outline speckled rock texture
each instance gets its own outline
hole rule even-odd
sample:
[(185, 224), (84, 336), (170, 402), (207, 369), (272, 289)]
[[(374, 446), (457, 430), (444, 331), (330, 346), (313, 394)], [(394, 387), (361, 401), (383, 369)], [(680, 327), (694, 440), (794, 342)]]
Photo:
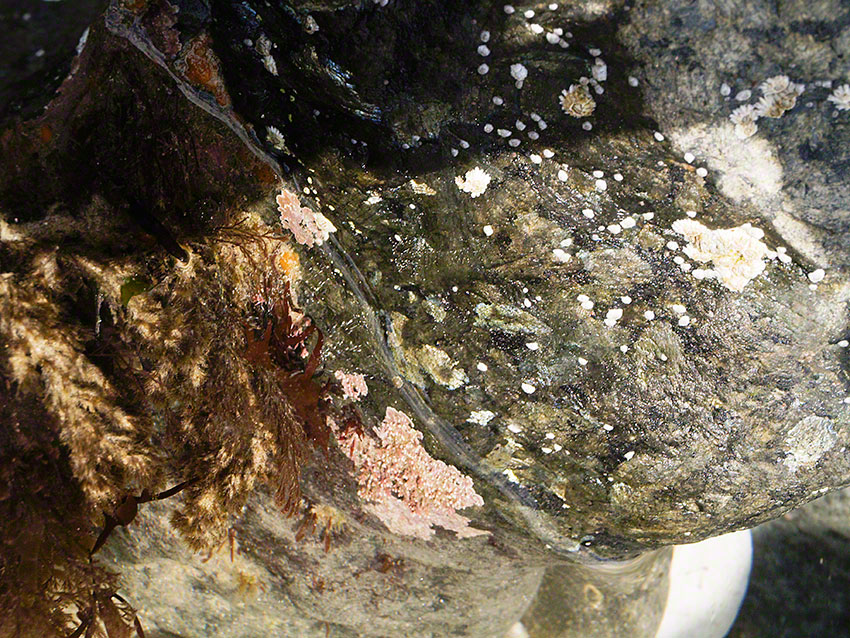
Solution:
[[(116, 150), (88, 143), (79, 165), (30, 196), (31, 174), (22, 169), (2, 182), (4, 227), (67, 252), (79, 244), (37, 233), (58, 212), (86, 218), (88, 231), (122, 216), (122, 194), (148, 185), (153, 220), (129, 206), (147, 235), (134, 246), (130, 230), (120, 248), (123, 269), (174, 270), (188, 247), (197, 252), (221, 230), (210, 211), (225, 202), (271, 229), (280, 223), (273, 196), (285, 188), (336, 228), (322, 246), (290, 246), (299, 269), (291, 284), (299, 306), (323, 332), (321, 380), (339, 371), (364, 373), (370, 393), (358, 404), (366, 436), (375, 431), (389, 406), (410, 415), (428, 453), (470, 477), (484, 504), (460, 511), (480, 536), (462, 539), (438, 522), (429, 541), (389, 533), (387, 511), (366, 500), (354, 445), (336, 426), (327, 453), (315, 451), (300, 476), (303, 501), (287, 519), (260, 489), (233, 523), (235, 543), (204, 561), (181, 545), (168, 523), (171, 501), (142, 506), (139, 525), (115, 533), (101, 552), (154, 636), (501, 636), (520, 617), (535, 638), (575, 635), (653, 635), (665, 601), (668, 546), (758, 525), (850, 481), (848, 274), (846, 172), (850, 111), (836, 112), (817, 80), (846, 81), (846, 8), (822, 4), (729, 6), (651, 2), (516, 5), (415, 0), (277, 3), (115, 0), (93, 32), (98, 53), (119, 51), (124, 72), (100, 105), (97, 86), (58, 107), (97, 115), (112, 136), (126, 113), (150, 114), (167, 105), (169, 135), (197, 143), (191, 148), (139, 132)], [(782, 119), (760, 119), (757, 134), (741, 141), (728, 118), (739, 92), (781, 73), (808, 87)], [(27, 138), (37, 156), (38, 143), (68, 145), (58, 130), (41, 128)], [(85, 235), (85, 257), (98, 264), (117, 257)], [(83, 287), (66, 292), (71, 313), (97, 297)], [(150, 151), (134, 163), (127, 160), (137, 147)], [(0, 257), (4, 272), (25, 268)]]
[[(816, 259), (785, 227), (767, 224), (754, 203), (736, 197), (705, 153), (688, 161), (662, 132), (676, 128), (647, 118), (639, 63), (621, 43), (642, 24), (641, 6), (573, 24), (541, 5), (532, 18), (498, 8), (473, 10), (397, 3), (365, 13), (314, 13), (319, 31), (298, 36), (299, 52), (279, 56), (275, 68), (327, 55), (351, 74), (345, 99), (319, 107), (294, 86), (287, 118), (255, 100), (253, 119), (279, 127), (304, 168), (298, 181), (340, 228), (324, 256), (308, 255), (304, 303), (326, 325), (346, 325), (346, 338), (369, 347), (374, 358), (339, 350), (347, 365), (361, 368), (370, 377), (395, 380), (418, 419), (451, 455), (486, 484), (485, 502), (565, 556), (585, 546), (601, 556), (624, 557), (645, 548), (691, 540), (754, 524), (847, 481), (846, 372), (847, 280), (838, 263)], [(558, 95), (584, 76), (598, 104), (590, 117), (574, 118), (561, 111)], [(754, 180), (779, 179), (746, 144), (766, 144), (760, 135), (744, 143), (730, 138), (722, 154), (749, 157)], [(673, 227), (692, 218), (707, 230), (727, 230), (730, 239), (700, 239)], [(247, 21), (237, 35), (218, 39), (225, 58), (259, 32)], [(329, 147), (333, 109), (362, 115)], [(268, 95), (282, 80), (260, 68), (250, 90)], [(491, 178), (482, 193), (466, 186), (476, 166)], [(843, 121), (820, 99), (821, 123), (840, 128)], [(327, 34), (343, 29), (355, 57)], [(259, 64), (240, 57), (240, 69)], [(396, 391), (384, 381), (375, 392)], [(320, 145), (312, 127), (324, 127)], [(716, 125), (731, 128), (723, 113)]]
[[(845, 187), (850, 166), (850, 125), (846, 111), (840, 112), (827, 98), (838, 86), (849, 83), (848, 56), (850, 49), (850, 7), (836, 0), (808, 2), (794, 0), (771, 3), (636, 2), (618, 31), (618, 37), (638, 61), (648, 108), (682, 152), (690, 151), (702, 158), (713, 172), (717, 187), (733, 201), (748, 207), (800, 251), (821, 264), (846, 268), (850, 255), (847, 250), (850, 227), (850, 197)], [(780, 118), (760, 118), (758, 134), (742, 142), (729, 141), (729, 113), (741, 104), (756, 103), (762, 94), (758, 87), (768, 78), (783, 74), (806, 86), (795, 107)], [(724, 82), (729, 88), (729, 96), (720, 93)]]
[(102, 558), (121, 571), (124, 590), (133, 599), (148, 636), (159, 638), (207, 635), (253, 638), (257, 636), (354, 638), (361, 636), (502, 636), (532, 602), (544, 569), (528, 563), (521, 554), (488, 542), (476, 544), (474, 550), (447, 534), (427, 543), (379, 534), (351, 519), (335, 533), (330, 550), (325, 550), (320, 527), (295, 540), (302, 519), (284, 519), (270, 499), (254, 498), (236, 527), (234, 545), (226, 544), (208, 560), (176, 542), (169, 520), (170, 504), (155, 504), (140, 514), (139, 525), (117, 535)]

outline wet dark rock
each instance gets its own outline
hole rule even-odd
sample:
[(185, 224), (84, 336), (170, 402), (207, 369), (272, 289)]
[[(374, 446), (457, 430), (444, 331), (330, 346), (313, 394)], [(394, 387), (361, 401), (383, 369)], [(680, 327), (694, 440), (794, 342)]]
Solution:
[[(615, 45), (604, 51), (609, 75), (589, 132), (558, 110), (557, 94), (587, 71), (572, 65), (572, 52), (556, 68), (548, 65), (552, 45), (528, 36), (526, 20), (473, 14), (481, 28), (490, 28), (491, 70), (478, 78), (466, 57), (434, 82), (453, 82), (461, 92), (442, 112), (462, 112), (478, 127), (466, 150), (457, 137), (419, 124), (423, 148), (399, 148), (399, 135), (370, 140), (352, 163), (347, 148), (322, 150), (305, 163), (317, 197), (337, 222), (334, 265), (352, 285), (362, 286), (363, 333), (348, 333), (358, 344), (373, 340), (378, 366), (366, 368), (371, 376), (402, 377), (417, 416), (445, 446), (458, 433), (469, 447), (455, 446), (455, 460), (493, 486), (484, 499), (549, 545), (569, 553), (584, 545), (603, 555), (623, 557), (639, 549), (712, 535), (773, 517), (830, 481), (824, 472), (846, 473), (844, 383), (847, 351), (835, 344), (846, 336), (844, 275), (835, 271), (814, 291), (806, 275), (820, 265), (797, 251), (789, 264), (772, 259), (764, 272), (737, 292), (715, 280), (699, 280), (681, 267), (706, 268), (675, 250), (688, 242), (671, 227), (689, 211), (711, 228), (740, 228), (746, 221), (763, 226), (757, 212), (732, 202), (714, 183), (678, 157), (636, 110), (641, 92), (624, 81), (632, 71), (627, 55)], [(305, 302), (317, 316), (352, 317), (345, 296), (325, 295)], [(463, 383), (449, 384), (422, 363), (421, 353), (430, 347), (441, 351)], [(482, 309), (530, 313), (534, 325), (506, 329), (482, 320)], [(454, 182), (477, 165), (493, 179), (479, 198), (468, 197)], [(576, 26), (571, 51), (588, 52), (608, 27), (605, 21)], [(334, 278), (318, 258), (307, 272), (308, 290)], [(533, 111), (548, 124), (534, 141), (515, 128), (517, 119), (534, 128)], [(518, 60), (530, 70), (523, 89), (516, 89), (507, 69)], [(384, 174), (384, 147), (395, 146), (397, 173)], [(765, 243), (771, 250), (789, 243), (767, 225)], [(369, 20), (396, 22), (402, 3)], [(467, 419), (480, 409), (496, 415), (485, 426)], [(485, 123), (511, 131), (507, 138), (482, 132)], [(416, 163), (433, 155), (439, 146), (442, 165)], [(412, 181), (426, 184), (435, 195), (418, 195)], [(496, 94), (507, 105), (480, 110)], [(472, 50), (479, 43), (470, 24), (466, 37)], [(539, 22), (548, 30), (556, 23), (543, 12)], [(444, 310), (437, 321), (428, 308), (436, 303)], [(347, 364), (364, 366), (369, 359), (360, 355)], [(605, 183), (597, 185), (593, 170), (603, 171)], [(582, 294), (595, 304), (583, 309)]]
[(753, 638), (767, 634), (783, 637), (811, 637), (827, 635), (845, 635), (850, 624), (850, 610), (847, 593), (850, 589), (850, 561), (847, 554), (850, 541), (850, 493), (845, 490), (830, 494), (780, 518), (753, 530), (754, 562), (748, 592), (729, 638)]
[[(779, 69), (771, 60), (822, 40), (796, 40), (791, 17), (776, 25), (767, 8), (753, 16), (706, 15), (691, 5), (572, 5), (561, 13), (538, 6), (533, 21), (496, 5), (395, 0), (383, 7), (370, 2), (206, 3), (113, 2), (77, 61), (91, 85), (69, 81), (46, 114), (0, 136), (6, 154), (0, 200), (10, 230), (25, 229), (37, 245), (84, 252), (88, 260), (162, 272), (181, 267), (227, 223), (244, 216), (275, 229), (280, 219), (272, 201), (281, 184), (338, 229), (322, 247), (298, 248), (297, 301), (324, 333), (322, 380), (338, 370), (365, 373), (370, 393), (360, 405), (367, 433), (373, 430), (389, 405), (410, 414), (430, 453), (471, 477), (485, 504), (462, 512), (485, 535), (463, 539), (442, 528), (427, 542), (391, 534), (358, 495), (350, 453), (332, 441), (326, 455), (316, 451), (301, 476), (304, 501), (289, 520), (260, 492), (235, 524), (237, 548), (203, 562), (171, 539), (167, 502), (142, 508), (140, 529), (117, 533), (103, 551), (156, 635), (190, 635), (203, 625), (221, 636), (275, 635), (501, 635), (522, 615), (533, 636), (563, 635), (585, 622), (651, 636), (663, 605), (665, 554), (637, 555), (765, 522), (850, 480), (847, 297), (845, 193), (837, 187), (846, 153), (846, 114), (834, 119), (820, 92), (816, 108), (797, 107), (744, 144), (734, 139), (718, 86), (732, 67), (752, 86)], [(588, 117), (572, 118), (561, 109), (560, 96), (583, 79), (596, 106)], [(329, 550), (321, 533), (302, 533), (313, 506), (332, 513)], [(96, 274), (70, 296), (72, 313), (95, 304)], [(39, 224), (51, 228), (57, 211), (74, 221), (67, 233), (39, 235)], [(826, 55), (806, 73), (836, 73), (838, 61)], [(719, 27), (739, 44), (707, 48)], [(113, 235), (101, 246), (95, 231), (108, 221)], [(768, 29), (781, 29), (787, 41), (766, 44)], [(636, 559), (636, 571), (605, 560)], [(562, 610), (549, 604), (558, 595), (572, 602)], [(4, 271), (23, 267), (0, 255)], [(818, 38), (844, 38), (838, 26)], [(686, 146), (700, 157), (686, 162)]]
[(0, 32), (4, 33), (0, 47), (0, 124), (6, 125), (13, 116), (31, 118), (40, 114), (71, 69), (71, 64), (87, 28), (100, 15), (108, 4), (107, 0), (83, 0), (73, 3), (22, 0), (3, 3), (0, 7)]

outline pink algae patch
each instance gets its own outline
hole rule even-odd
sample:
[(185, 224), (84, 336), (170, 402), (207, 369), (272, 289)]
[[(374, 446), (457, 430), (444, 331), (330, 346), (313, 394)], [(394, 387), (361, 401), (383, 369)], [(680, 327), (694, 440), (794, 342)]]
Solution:
[(302, 207), (297, 196), (283, 188), (276, 198), (282, 226), (292, 232), (296, 241), (300, 244), (310, 247), (314, 245), (322, 245), (337, 228), (321, 213), (312, 211), (309, 207)]
[(354, 463), (359, 496), (369, 502), (366, 509), (377, 516), (392, 533), (428, 540), (433, 536), (435, 525), (455, 532), (461, 539), (490, 533), (469, 527), (469, 519), (459, 514), (456, 510), (485, 504), (483, 500), (475, 491), (472, 479), (464, 475), (456, 468), (430, 456), (421, 443), (423, 435), (413, 427), (413, 423), (407, 415), (388, 406), (384, 419), (375, 432), (376, 437), (354, 432), (339, 434), (341, 448)]
[(363, 374), (357, 373), (347, 373), (337, 369), (334, 374), (335, 378), (340, 382), (343, 392), (345, 398), (350, 400), (357, 401), (362, 397), (368, 395), (368, 388)]

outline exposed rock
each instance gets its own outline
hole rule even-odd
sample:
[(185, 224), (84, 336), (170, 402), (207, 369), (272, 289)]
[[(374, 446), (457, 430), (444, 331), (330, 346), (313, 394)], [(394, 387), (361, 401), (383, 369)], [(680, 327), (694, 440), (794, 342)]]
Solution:
[(325, 551), (321, 523), (298, 540), (297, 533), (304, 518), (285, 519), (271, 500), (260, 495), (252, 500), (237, 525), (234, 545), (226, 544), (207, 559), (190, 551), (178, 541), (168, 521), (170, 504), (153, 504), (141, 511), (138, 525), (117, 533), (103, 558), (122, 573), (122, 589), (136, 606), (148, 637), (196, 636), (200, 628), (221, 637), (249, 637), (265, 635), (299, 638), (423, 635), (444, 636), (502, 636), (530, 603), (542, 576), (542, 567), (529, 566), (522, 556), (487, 543), (475, 541), (475, 550), (446, 533), (427, 543), (374, 533), (349, 517), (342, 527), (334, 532), (329, 551)]
[[(4, 302), (36, 288), (46, 310), (26, 316), (32, 335), (68, 332), (67, 350), (116, 390), (97, 399), (141, 426), (135, 442), (164, 464), (111, 485), (85, 514), (93, 519), (122, 494), (163, 488), (167, 477), (204, 466), (179, 503), (141, 504), (142, 533), (116, 532), (103, 549), (155, 635), (193, 634), (206, 625), (220, 635), (356, 636), (431, 635), (498, 636), (526, 612), (542, 578), (545, 587), (525, 618), (537, 635), (557, 635), (569, 621), (548, 603), (555, 592), (567, 592), (584, 619), (619, 617), (636, 635), (652, 635), (664, 595), (664, 552), (633, 559), (645, 567), (631, 581), (622, 567), (597, 563), (756, 525), (850, 481), (847, 315), (846, 193), (834, 187), (846, 155), (846, 126), (824, 102), (806, 111), (806, 92), (779, 119), (760, 120), (758, 133), (739, 140), (720, 94), (689, 102), (672, 90), (676, 77), (695, 89), (721, 81), (719, 57), (743, 65), (758, 44), (760, 62), (777, 53), (762, 26), (748, 32), (749, 14), (707, 17), (693, 6), (585, 4), (554, 10), (541, 3), (531, 18), (496, 5), (404, 0), (381, 4), (339, 1), (266, 4), (116, 1), (92, 30), (76, 71), (44, 114), (0, 133), (0, 203)], [(375, 513), (377, 491), (358, 489), (357, 437), (372, 437), (388, 407), (409, 414), (429, 455), (457, 469), (444, 475), (472, 482), (477, 498), (446, 514), (431, 541), (391, 534)], [(257, 486), (265, 483), (279, 503), (255, 494), (235, 525), (240, 551), (202, 563), (180, 544), (164, 520), (172, 510), (182, 536), (198, 549), (214, 543)], [(365, 375), (369, 394), (344, 401), (324, 381), (340, 370)], [(1, 326), (18, 347), (2, 374), (37, 368), (12, 318)], [(416, 489), (442, 494), (419, 475), (387, 497), (416, 517)], [(578, 83), (596, 105), (573, 118), (561, 109), (560, 92)], [(805, 51), (808, 74), (835, 71), (835, 56), (816, 64), (809, 48), (785, 44), (787, 57)], [(193, 430), (172, 416), (197, 402), (208, 427)], [(789, 173), (810, 178), (823, 200), (817, 221), (803, 183), (785, 182)], [(68, 410), (54, 401), (55, 439), (68, 445)], [(825, 155), (792, 156), (804, 128)], [(654, 36), (704, 39), (703, 57)], [(763, 62), (746, 81), (752, 86), (780, 71)], [(735, 46), (708, 45), (719, 23)], [(76, 480), (93, 469), (72, 449)], [(268, 424), (299, 425), (303, 441)], [(837, 23), (822, 39), (840, 41), (847, 29)], [(290, 348), (272, 362), (271, 339)], [(809, 28), (781, 18), (790, 35)], [(677, 57), (702, 61), (685, 70)], [(683, 157), (683, 144), (701, 159)]]
[[(823, 266), (848, 267), (850, 256), (846, 248), (850, 231), (850, 196), (844, 186), (850, 165), (850, 119), (827, 98), (848, 79), (844, 53), (850, 44), (850, 8), (837, 0), (764, 2), (719, 6), (687, 2), (659, 2), (651, 1), (635, 3), (617, 31), (620, 39), (640, 63), (633, 73), (642, 80), (648, 108), (682, 153), (690, 152), (714, 171), (719, 189), (735, 201), (752, 206), (752, 211), (782, 234), (784, 241)], [(778, 119), (758, 119), (758, 133), (744, 141), (734, 137), (728, 115), (745, 103), (755, 104), (764, 93), (763, 82), (777, 76), (788, 76), (793, 83), (805, 85), (794, 106)]]

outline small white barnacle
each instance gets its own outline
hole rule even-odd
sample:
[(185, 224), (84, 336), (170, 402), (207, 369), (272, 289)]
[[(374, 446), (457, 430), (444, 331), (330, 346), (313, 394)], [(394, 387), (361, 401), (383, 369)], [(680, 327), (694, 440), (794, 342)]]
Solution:
[(266, 141), (277, 150), (288, 153), (288, 149), (286, 145), (284, 137), (280, 130), (273, 126), (269, 126), (266, 130)]
[(568, 90), (563, 90), (560, 95), (559, 99), (562, 110), (569, 115), (577, 118), (588, 117), (593, 113), (596, 107), (596, 103), (584, 84), (572, 84)]
[(827, 100), (834, 103), (837, 110), (841, 111), (850, 110), (850, 84), (843, 84), (835, 89), (832, 94), (828, 96)]
[(604, 321), (605, 325), (612, 327), (622, 318), (623, 314), (623, 310), (620, 308), (612, 308), (606, 313), (606, 317)]
[(780, 118), (786, 112), (794, 107), (796, 103), (796, 95), (771, 95), (759, 98), (758, 102), (754, 107), (756, 113), (760, 116), (772, 118)]
[(809, 280), (813, 283), (819, 283), (824, 280), (825, 275), (825, 271), (819, 268), (807, 274)]
[(514, 78), (516, 87), (521, 89), (523, 84), (528, 75), (528, 70), (523, 64), (519, 63), (515, 63), (510, 66), (510, 75)]
[(490, 176), (487, 172), (476, 166), (476, 167), (468, 171), (463, 178), (460, 176), (455, 177), (455, 183), (459, 189), (469, 194), (473, 199), (484, 193), (491, 180)]
[(759, 86), (764, 96), (760, 99), (755, 108), (758, 115), (773, 118), (778, 118), (796, 105), (796, 100), (805, 88), (803, 84), (797, 84), (793, 82), (786, 75), (779, 75), (767, 79)]
[(804, 91), (804, 84), (796, 84), (790, 80), (788, 76), (784, 75), (778, 75), (767, 79), (759, 87), (762, 92), (765, 96), (795, 94), (793, 95), (798, 96)]
[(747, 104), (740, 106), (733, 110), (729, 117), (731, 121), (735, 126), (735, 133), (738, 138), (745, 139), (755, 134), (758, 130), (756, 122), (760, 114), (756, 110), (756, 106)]
[(469, 418), (467, 418), (467, 422), (483, 426), (488, 424), (496, 415), (492, 411), (486, 410), (477, 410), (471, 412)]

